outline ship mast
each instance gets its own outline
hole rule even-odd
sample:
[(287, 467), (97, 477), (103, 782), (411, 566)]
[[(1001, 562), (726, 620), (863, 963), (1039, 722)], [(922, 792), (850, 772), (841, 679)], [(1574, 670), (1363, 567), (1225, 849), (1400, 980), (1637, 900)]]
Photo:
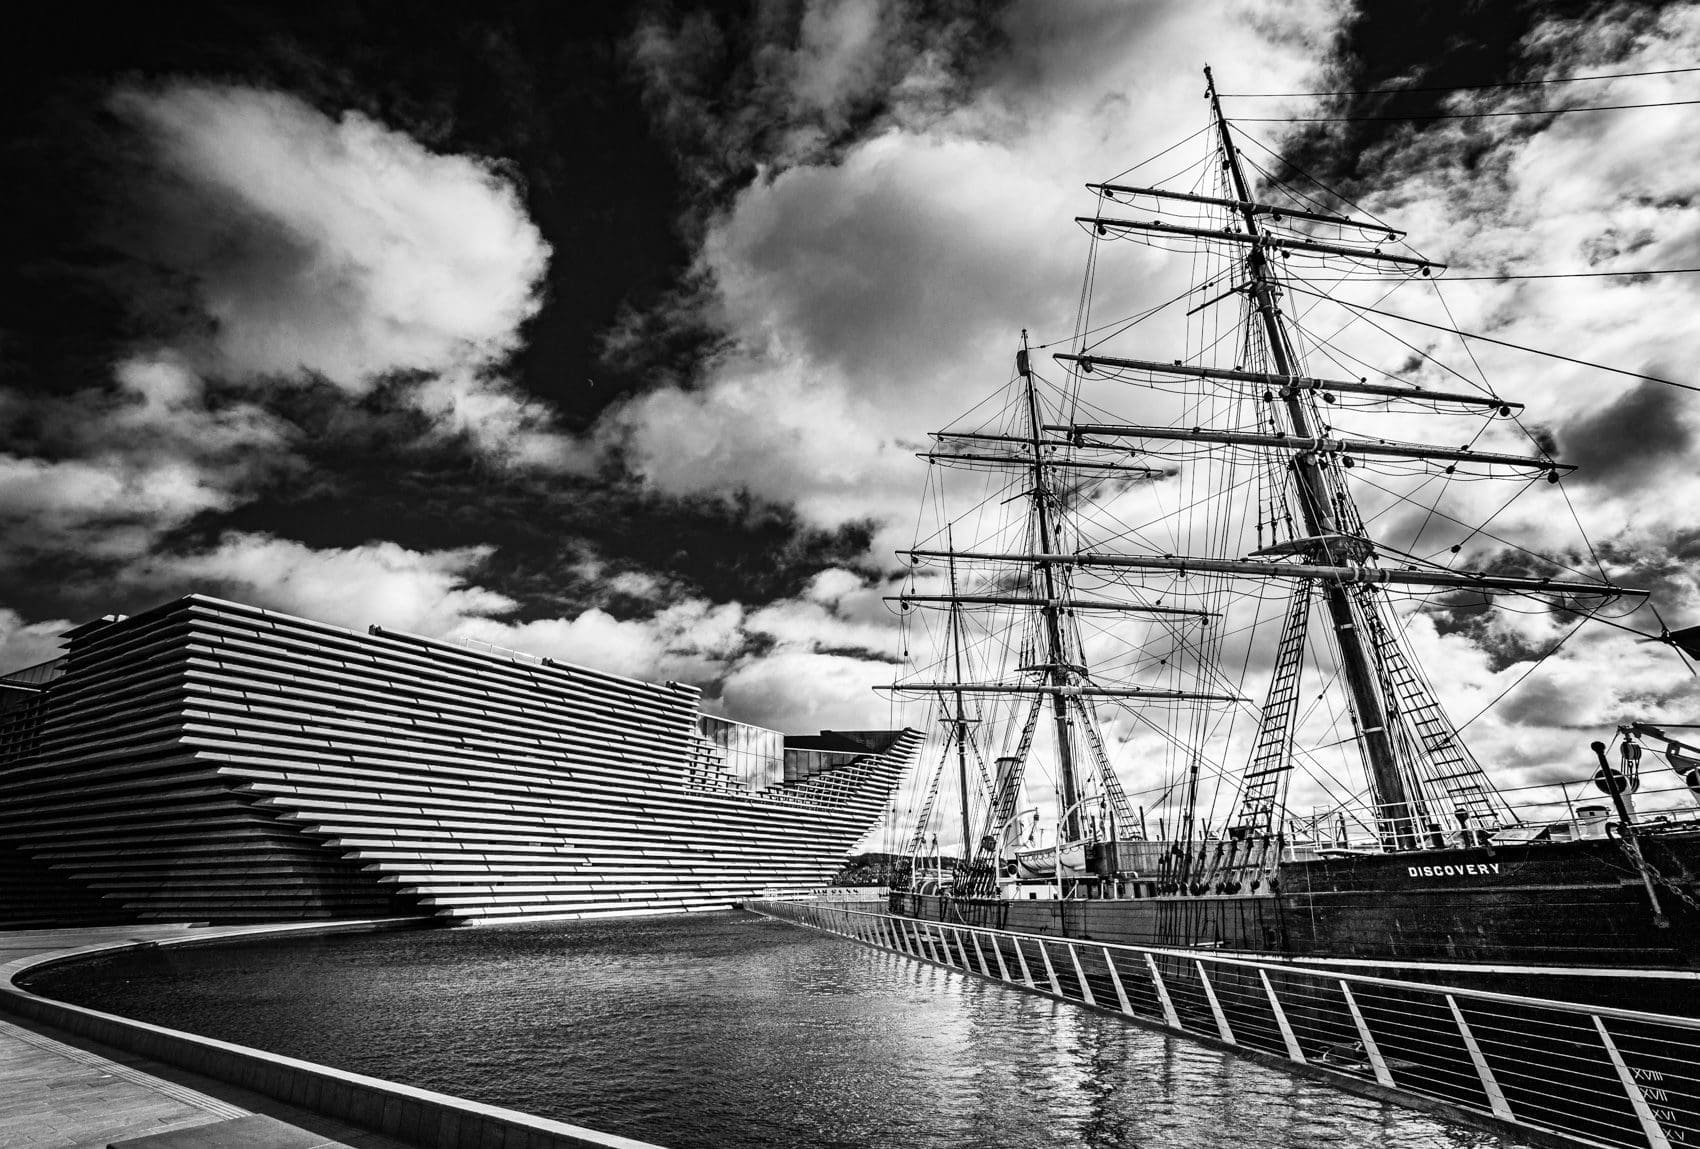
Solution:
[[(1194, 311), (1237, 293), (1247, 298), (1242, 334), (1253, 345), (1232, 369), (1180, 361), (1162, 362), (1101, 354), (1087, 343), (1052, 357), (1069, 365), (1074, 381), (1136, 382), (1139, 375), (1213, 382), (1244, 398), (1263, 393), (1257, 425), (1220, 428), (1045, 421), (1025, 330), (1017, 357), (1018, 386), (996, 425), (940, 431), (922, 457), (932, 465), (1007, 472), (1020, 489), (995, 504), (1026, 503), (1024, 547), (922, 546), (899, 552), (912, 563), (949, 562), (949, 592), (893, 596), (904, 608), (948, 604), (955, 661), (939, 664), (955, 681), (894, 681), (890, 692), (954, 695), (954, 733), (968, 841), (965, 694), (1030, 696), (1018, 751), (1001, 760), (988, 825), (1005, 816), (1005, 763), (1023, 763), (1047, 703), (1055, 726), (1058, 842), (1082, 840), (1084, 770), (1101, 772), (1107, 798), (1126, 804), (1096, 734), (1091, 698), (1141, 703), (1246, 703), (1234, 694), (1095, 682), (1075, 627), (1079, 613), (1142, 614), (1208, 623), (1214, 612), (1100, 596), (1076, 597), (1077, 570), (1103, 585), (1130, 585), (1142, 571), (1293, 582), (1259, 738), (1244, 774), (1234, 840), (1278, 837), (1293, 753), (1299, 677), (1314, 598), (1320, 598), (1332, 631), (1357, 752), (1362, 759), (1377, 838), (1390, 851), (1419, 848), (1440, 805), (1480, 824), (1508, 816), (1499, 797), (1404, 649), (1384, 589), (1425, 588), (1525, 595), (1575, 610), (1578, 600), (1645, 595), (1608, 580), (1500, 574), (1466, 570), (1379, 548), (1368, 532), (1342, 471), (1358, 457), (1418, 461), (1438, 475), (1462, 468), (1502, 469), (1555, 481), (1569, 468), (1541, 448), (1527, 455), (1340, 434), (1323, 419), (1318, 401), (1335, 402), (1335, 393), (1510, 417), (1522, 406), (1487, 389), (1473, 393), (1307, 375), (1282, 309), (1281, 257), (1303, 253), (1399, 265), (1426, 276), (1442, 266), (1419, 255), (1325, 242), (1279, 230), (1284, 216), (1375, 232), (1395, 241), (1404, 233), (1377, 223), (1255, 201), (1208, 67), (1207, 98), (1227, 186), (1224, 197), (1111, 184), (1089, 184), (1103, 199), (1152, 197), (1227, 208), (1237, 223), (1213, 230), (1099, 213), (1075, 219), (1098, 235), (1147, 233), (1167, 240), (1179, 235), (1240, 247), (1239, 283)], [(1095, 547), (1065, 529), (1074, 486), (1057, 473), (1081, 475), (1081, 488), (1174, 475), (1130, 462), (1130, 442), (1178, 443), (1181, 454), (1217, 447), (1254, 450), (1280, 478), (1287, 534), (1248, 553), (1228, 555), (1116, 551), (1117, 535)], [(990, 681), (966, 682), (961, 649), (964, 607), (1029, 607), (1016, 674)], [(962, 565), (1003, 572), (978, 585), (959, 586)], [(1185, 803), (1189, 839), (1194, 791)]]
[[(1035, 565), (1043, 584), (1044, 605), (1040, 607), (1046, 641), (1045, 674), (1054, 689), (1050, 696), (1056, 735), (1058, 771), (1058, 798), (1062, 808), (1058, 844), (1080, 840), (1079, 784), (1070, 736), (1069, 701), (1064, 689), (1070, 684), (1060, 617), (1061, 611), (1054, 563), (1042, 558)], [(1024, 328), (1016, 365), (1023, 380), (1031, 435), (1033, 496), (1040, 555), (1050, 555), (1054, 549), (1049, 496), (1042, 451), (1044, 429), (1030, 363), (1027, 333)]]
[[(971, 821), (969, 804), (968, 753), (968, 724), (964, 706), (961, 626), (961, 606), (957, 600), (957, 579), (954, 558), (949, 564), (949, 579), (952, 599), (949, 618), (955, 678), (958, 685), (954, 692), (954, 718), (953, 727), (956, 744), (962, 842), (962, 865), (967, 867), (973, 856)], [(947, 529), (947, 547), (954, 551), (952, 534)]]
[[(1346, 587), (1337, 582), (1323, 581), (1323, 600), (1335, 633), (1343, 674), (1349, 691), (1374, 794), (1375, 816), (1397, 849), (1415, 845), (1415, 812), (1395, 752), (1377, 686), (1377, 677)], [(1205, 68), (1207, 91), (1242, 223), (1252, 240), (1246, 250), (1248, 290), (1264, 330), (1268, 351), (1277, 374), (1291, 377), (1299, 374), (1278, 307), (1278, 290), (1262, 244), (1258, 215), (1216, 91), (1210, 68)], [(1299, 480), (1300, 506), (1308, 535), (1317, 541), (1309, 557), (1327, 560), (1340, 535), (1333, 493), (1313, 452), (1299, 452), (1290, 464)], [(1293, 435), (1304, 440), (1316, 437), (1305, 398), (1296, 387), (1284, 390), (1284, 402)], [(1338, 497), (1346, 500), (1350, 495), (1340, 490)]]

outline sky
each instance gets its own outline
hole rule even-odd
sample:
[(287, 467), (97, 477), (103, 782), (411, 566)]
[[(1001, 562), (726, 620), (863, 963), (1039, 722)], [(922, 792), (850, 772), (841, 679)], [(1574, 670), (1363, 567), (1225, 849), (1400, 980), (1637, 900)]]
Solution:
[[(1071, 330), (1087, 245), (1071, 218), (1093, 205), (1081, 185), (1121, 171), (1201, 127), (1204, 64), (1228, 93), (1299, 93), (1469, 84), (1680, 68), (1700, 63), (1700, 5), (1602, 2), (1431, 3), (824, 0), (583, 5), (525, 2), (397, 7), (356, 0), (320, 12), (297, 5), (185, 3), (154, 11), (54, 7), (2, 81), (7, 214), (0, 279), (0, 669), (51, 658), (69, 625), (200, 591), (336, 623), (493, 644), (643, 677), (696, 683), (713, 712), (792, 731), (914, 722), (877, 693), (905, 660), (890, 608), (923, 487), (924, 438), (1004, 382), (1022, 328), (1042, 341)], [(1693, 106), (1471, 119), (1251, 122), (1700, 99), (1700, 72), (1531, 88), (1227, 100), (1244, 131), (1407, 231), (1458, 276), (1700, 266), (1700, 140)], [(1669, 626), (1700, 624), (1700, 394), (1478, 344), (1481, 366), (1582, 471), (1564, 487), (1575, 517), (1623, 581), (1648, 586)], [(1443, 612), (1421, 633), (1463, 703), (1514, 688), (1481, 732), (1490, 749), (1524, 763), (1631, 716), (1680, 720), (1697, 682), (1671, 650), (1609, 627), (1578, 636), (1523, 678), (1562, 628), (1550, 618), (1498, 626)], [(1459, 327), (1625, 369), (1699, 383), (1698, 277), (1459, 280), (1447, 297)], [(1513, 524), (1534, 545), (1579, 546), (1545, 517)]]

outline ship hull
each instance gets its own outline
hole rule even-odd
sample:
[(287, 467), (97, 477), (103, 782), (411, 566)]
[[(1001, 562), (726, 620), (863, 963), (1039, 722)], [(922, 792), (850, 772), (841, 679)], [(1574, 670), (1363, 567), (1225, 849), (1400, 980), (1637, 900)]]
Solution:
[(1662, 881), (1655, 883), (1665, 924), (1660, 926), (1641, 877), (1618, 840), (1609, 839), (1333, 858), (1282, 865), (1277, 892), (1227, 895), (1163, 895), (1122, 899), (964, 898), (892, 894), (891, 907), (898, 914), (1027, 933), (1062, 935), (1120, 944), (1238, 952), (1353, 973), (1664, 1012), (1700, 1013), (1700, 922), (1691, 875), (1700, 871), (1700, 831), (1661, 833), (1643, 841)]

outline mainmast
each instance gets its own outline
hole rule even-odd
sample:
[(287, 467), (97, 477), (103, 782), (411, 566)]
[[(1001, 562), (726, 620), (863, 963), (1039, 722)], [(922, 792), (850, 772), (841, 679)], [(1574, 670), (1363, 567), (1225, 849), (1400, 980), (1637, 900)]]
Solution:
[[(1415, 812), (1394, 749), (1377, 684), (1377, 675), (1345, 585), (1325, 580), (1322, 585), (1323, 600), (1336, 635), (1343, 676), (1349, 692), (1374, 795), (1375, 813), (1384, 837), (1401, 850), (1415, 845)], [(1257, 211), (1219, 101), (1210, 69), (1206, 66), (1207, 91), (1241, 219), (1250, 240), (1246, 250), (1247, 288), (1264, 330), (1269, 355), (1277, 374), (1290, 377), (1300, 374), (1279, 312), (1277, 284), (1267, 262)], [(1301, 512), (1310, 538), (1319, 540), (1310, 555), (1314, 559), (1339, 561), (1328, 553), (1342, 542), (1333, 493), (1314, 452), (1296, 453), (1291, 464), (1299, 482)], [(1306, 401), (1298, 388), (1285, 389), (1283, 399), (1292, 434), (1304, 440), (1317, 437)], [(1359, 561), (1369, 554), (1368, 540), (1357, 540), (1360, 553), (1344, 556)]]
[[(1070, 733), (1069, 701), (1064, 691), (1070, 684), (1061, 624), (1056, 568), (1048, 559), (1041, 558), (1035, 565), (1043, 585), (1044, 605), (1040, 607), (1046, 643), (1045, 676), (1054, 688), (1050, 698), (1055, 726), (1058, 761), (1058, 797), (1062, 806), (1058, 844), (1080, 840), (1079, 784)], [(1044, 430), (1030, 361), (1027, 334), (1024, 329), (1016, 364), (1023, 380), (1031, 435), (1033, 496), (1040, 555), (1049, 555), (1053, 550), (1053, 525), (1042, 448)]]

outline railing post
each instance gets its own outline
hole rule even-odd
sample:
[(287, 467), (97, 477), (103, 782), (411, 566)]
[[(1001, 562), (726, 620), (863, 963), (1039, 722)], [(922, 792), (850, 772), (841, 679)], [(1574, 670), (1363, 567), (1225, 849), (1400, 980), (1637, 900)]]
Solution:
[(1036, 985), (1019, 939), (1014, 939), (1014, 945), (1015, 951), (1024, 984), (1029, 989), (1038, 989)]
[(1488, 1098), (1493, 1114), (1504, 1120), (1511, 1121), (1515, 1119), (1499, 1085), (1455, 999), (1450, 993), (1445, 997)]
[(1081, 989), (1082, 999), (1086, 1005), (1096, 1007), (1097, 1003), (1094, 993), (1086, 977), (1078, 956), (1077, 947), (1073, 942), (1066, 943), (1071, 961)]
[(1289, 1059), (1301, 1064), (1307, 1063), (1305, 1057), (1265, 970), (1260, 968), (1258, 972), (1286, 1047)]
[[(773, 918), (810, 926), (892, 949), (903, 955), (983, 976), (1095, 1008), (1111, 1009), (1108, 999), (1094, 990), (1079, 950), (1091, 944), (1101, 953), (1122, 1014), (1148, 1020), (1149, 1016), (1136, 1011), (1116, 961), (1119, 953), (1143, 956), (1166, 1028), (1177, 1034), (1205, 1033), (1184, 1027), (1154, 951), (1138, 946), (1121, 947), (1062, 937), (1048, 937), (923, 921), (892, 914), (851, 910), (835, 904), (760, 899), (745, 905)], [(1632, 1142), (1637, 1129), (1647, 1149), (1681, 1149), (1690, 1131), (1682, 1111), (1668, 1108), (1666, 1081), (1643, 1065), (1632, 1069), (1606, 1021), (1619, 1012), (1591, 1013), (1588, 1007), (1528, 999), (1511, 999), (1543, 1013), (1590, 1018), (1622, 1092), (1613, 1092), (1597, 1057), (1590, 1065), (1590, 1094), (1609, 1103), (1609, 1096), (1626, 1097), (1637, 1124), (1625, 1127), (1613, 1144)], [(1480, 1111), (1480, 1101), (1464, 1103), (1402, 1071), (1396, 1079), (1346, 975), (1278, 968), (1276, 974), (1304, 1002), (1334, 979), (1353, 1022), (1363, 1056), (1380, 1086), (1411, 1096), (1426, 1096), (1461, 1109)], [(1305, 1053), (1269, 974), (1273, 966), (1214, 955), (1208, 964), (1201, 957), (1166, 953), (1184, 979), (1184, 961), (1192, 960), (1222, 1044), (1239, 1045), (1213, 981), (1213, 972), (1256, 970), (1288, 1056), (1294, 1063), (1307, 1064)], [(1471, 991), (1394, 983), (1397, 992), (1421, 992), (1423, 1002), (1445, 1001), (1494, 1118), (1516, 1125), (1519, 1121), (1459, 1001), (1474, 1000)], [(1538, 1117), (1534, 1128), (1580, 1137), (1589, 1129), (1585, 1115), (1560, 1107)], [(1076, 998), (1066, 997), (1048, 941), (1065, 946), (1081, 991)], [(1646, 1018), (1682, 1035), (1658, 1040), (1700, 1044), (1700, 1029), (1690, 1019)], [(1026, 940), (1037, 944), (1045, 979), (1039, 982), (1024, 948)], [(1005, 961), (1004, 941), (1013, 944), (1016, 962)], [(1479, 1020), (1492, 1041), (1497, 1032), (1488, 1021)], [(989, 943), (998, 969), (995, 976), (985, 948)], [(1361, 1075), (1363, 1064), (1354, 1058), (1349, 1072)], [(1426, 1037), (1443, 1038), (1444, 1030), (1427, 1029)]]
[(1125, 1015), (1133, 1016), (1134, 1012), (1115, 964), (1110, 950), (1106, 947), (1102, 947), (1102, 951), (1117, 998), (1121, 1010)]
[(1616, 1044), (1598, 1015), (1592, 1015), (1595, 1026), (1649, 1144), (1649, 1149), (1670, 1149), (1670, 1143), (1662, 1125), (1655, 1116), (1642, 1090), (1627, 1066)]
[(1063, 996), (1047, 947), (1041, 938), (1037, 943), (1052, 993), (1059, 997)]
[(1217, 1027), (1219, 1036), (1222, 1041), (1231, 1045), (1237, 1044), (1235, 1037), (1206, 972), (1205, 966), (1201, 960), (1194, 960)]
[(900, 923), (900, 932), (904, 943), (903, 950), (907, 955), (915, 957), (923, 957), (924, 953), (920, 942), (917, 925), (911, 919), (903, 919)]
[(1376, 1042), (1364, 1019), (1348, 984), (1342, 980), (1339, 984), (1349, 1010), (1354, 1021), (1367, 1057), (1373, 1069), (1378, 1083), (1387, 1087), (1394, 1087), (1394, 1081)]
[(1146, 951), (1145, 957), (1149, 973), (1153, 981), (1164, 1015), (1166, 1024), (1177, 1031), (1183, 1029), (1153, 955)]

